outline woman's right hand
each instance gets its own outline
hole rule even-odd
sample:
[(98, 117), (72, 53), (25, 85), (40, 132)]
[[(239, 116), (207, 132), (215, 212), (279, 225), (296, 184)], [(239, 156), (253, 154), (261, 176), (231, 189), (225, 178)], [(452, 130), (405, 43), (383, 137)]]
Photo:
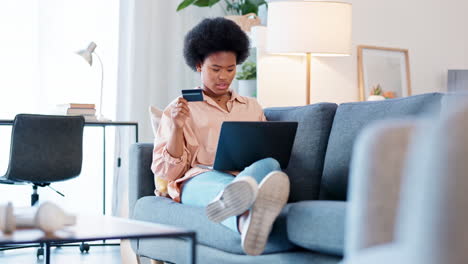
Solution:
[(176, 102), (174, 107), (171, 112), (171, 120), (173, 124), (174, 128), (179, 129), (183, 128), (185, 124), (186, 119), (190, 116), (190, 111), (188, 106), (188, 102), (185, 98), (179, 97)]

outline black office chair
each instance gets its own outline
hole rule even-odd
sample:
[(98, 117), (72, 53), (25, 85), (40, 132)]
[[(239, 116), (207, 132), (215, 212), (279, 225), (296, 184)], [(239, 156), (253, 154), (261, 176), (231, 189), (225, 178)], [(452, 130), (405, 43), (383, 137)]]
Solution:
[[(84, 119), (82, 116), (59, 116), (24, 114), (18, 114), (15, 118), (12, 130), (9, 165), (6, 174), (0, 178), (0, 183), (5, 184), (32, 184), (33, 192), (31, 196), (31, 206), (37, 203), (39, 199), (37, 191), (38, 187), (45, 187), (54, 182), (68, 180), (78, 176), (81, 171), (83, 151), (82, 150)], [(43, 255), (42, 246), (38, 251), (37, 256)], [(54, 189), (62, 196), (64, 195)]]

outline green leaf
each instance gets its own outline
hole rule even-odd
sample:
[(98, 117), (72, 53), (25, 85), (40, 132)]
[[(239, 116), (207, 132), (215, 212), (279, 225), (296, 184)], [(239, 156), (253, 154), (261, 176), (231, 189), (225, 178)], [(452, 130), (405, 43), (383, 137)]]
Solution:
[(246, 1), (241, 7), (241, 14), (243, 15), (251, 13), (254, 13), (258, 15), (258, 6), (249, 1)]
[(179, 11), (187, 7), (192, 4), (196, 1), (198, 0), (185, 0), (179, 4), (176, 11)]
[(248, 0), (245, 2), (249, 2), (257, 6), (257, 7), (261, 5), (266, 4), (266, 1), (262, 0)]
[(239, 80), (255, 80), (256, 78), (256, 64), (257, 63), (248, 61), (243, 64), (241, 68), (243, 70), (239, 72), (238, 73), (236, 78)]
[(219, 2), (221, 0), (196, 0), (194, 4), (195, 5), (201, 7), (210, 7)]

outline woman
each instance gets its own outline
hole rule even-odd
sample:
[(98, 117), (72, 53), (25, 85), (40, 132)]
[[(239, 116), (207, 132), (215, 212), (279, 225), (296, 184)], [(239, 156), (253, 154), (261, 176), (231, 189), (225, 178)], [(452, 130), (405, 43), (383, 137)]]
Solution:
[(155, 140), (152, 168), (158, 183), (161, 179), (168, 182), (168, 194), (175, 201), (194, 206), (206, 206), (206, 212), (209, 219), (221, 223), (234, 231), (242, 234), (242, 247), (248, 255), (260, 255), (263, 251), (274, 221), (287, 201), (289, 193), (289, 180), (286, 174), (281, 172), (279, 164), (276, 160), (269, 158), (258, 161), (240, 172), (225, 172), (210, 170), (198, 166), (201, 165), (213, 165), (222, 121), (266, 121), (263, 110), (255, 99), (241, 96), (229, 88), (236, 74), (236, 66), (247, 59), (249, 52), (249, 40), (245, 33), (232, 21), (222, 18), (204, 19), (185, 36), (184, 47), (184, 56), (187, 64), (201, 75), (202, 86), (204, 101), (196, 102), (188, 102), (180, 96), (165, 109)]

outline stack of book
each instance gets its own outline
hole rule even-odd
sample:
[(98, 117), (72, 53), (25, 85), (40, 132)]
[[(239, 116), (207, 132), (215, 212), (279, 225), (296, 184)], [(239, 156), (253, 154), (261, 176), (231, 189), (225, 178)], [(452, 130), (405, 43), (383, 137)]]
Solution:
[(87, 121), (97, 121), (96, 113), (95, 104), (84, 104), (74, 103), (71, 103), (67, 104), (62, 104), (57, 106), (57, 114), (64, 115), (80, 115), (84, 116), (86, 122)]

